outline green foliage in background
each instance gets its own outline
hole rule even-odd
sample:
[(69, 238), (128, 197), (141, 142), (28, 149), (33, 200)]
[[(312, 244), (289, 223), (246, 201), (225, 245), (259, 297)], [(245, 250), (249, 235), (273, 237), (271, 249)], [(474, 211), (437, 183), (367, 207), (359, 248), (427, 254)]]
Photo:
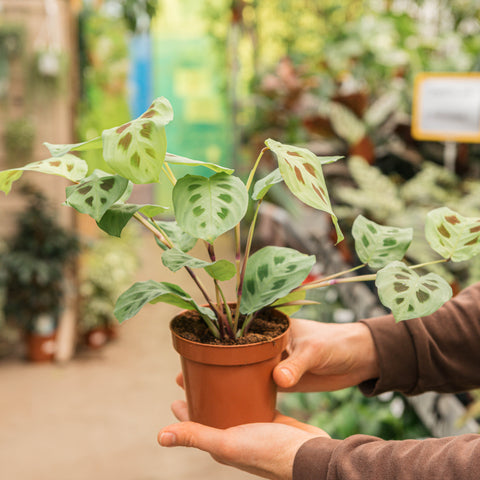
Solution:
[(413, 410), (400, 395), (388, 395), (372, 398), (364, 397), (356, 387), (332, 392), (304, 393), (283, 394), (280, 401), (280, 409), (284, 414), (289, 415), (323, 429), (329, 433), (332, 438), (342, 439), (355, 434), (371, 435), (387, 440), (398, 440), (428, 437), (430, 434), (420, 421)]

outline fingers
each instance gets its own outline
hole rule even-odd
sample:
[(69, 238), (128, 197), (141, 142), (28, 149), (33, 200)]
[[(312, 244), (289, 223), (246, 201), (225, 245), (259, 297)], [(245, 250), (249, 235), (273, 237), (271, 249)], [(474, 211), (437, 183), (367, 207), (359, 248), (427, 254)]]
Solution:
[(188, 409), (187, 403), (185, 401), (181, 400), (177, 400), (172, 403), (171, 408), (172, 411), (175, 416), (178, 420), (182, 422), (187, 421), (189, 420)]
[(183, 373), (179, 373), (176, 378), (176, 383), (182, 388), (184, 388), (184, 380)]
[(279, 387), (286, 389), (290, 388), (297, 384), (305, 372), (314, 366), (315, 359), (310, 348), (294, 348), (291, 355), (277, 365), (273, 372), (273, 376), (274, 380)]
[(160, 445), (165, 447), (182, 446), (197, 448), (215, 454), (222, 440), (218, 438), (222, 431), (193, 422), (186, 421), (166, 427), (159, 432), (158, 437), (158, 441)]
[(330, 437), (326, 432), (319, 428), (312, 425), (306, 424), (295, 419), (294, 418), (277, 413), (273, 423), (279, 423), (300, 429), (306, 432), (313, 434), (317, 436), (323, 436), (329, 438)]

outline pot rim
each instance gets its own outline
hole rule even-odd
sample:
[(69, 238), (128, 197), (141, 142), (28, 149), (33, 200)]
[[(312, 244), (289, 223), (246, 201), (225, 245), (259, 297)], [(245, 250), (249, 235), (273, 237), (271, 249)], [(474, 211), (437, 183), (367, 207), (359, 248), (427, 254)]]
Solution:
[(176, 317), (188, 310), (184, 310), (176, 315), (169, 323), (174, 348), (180, 355), (188, 359), (202, 363), (207, 363), (221, 365), (237, 365), (255, 363), (269, 359), (274, 357), (278, 354), (283, 352), (287, 346), (291, 328), (291, 321), (289, 317), (281, 312), (277, 311), (288, 320), (288, 326), (285, 331), (273, 339), (249, 344), (231, 345), (218, 345), (201, 343), (186, 339), (178, 335), (172, 328), (172, 324)]

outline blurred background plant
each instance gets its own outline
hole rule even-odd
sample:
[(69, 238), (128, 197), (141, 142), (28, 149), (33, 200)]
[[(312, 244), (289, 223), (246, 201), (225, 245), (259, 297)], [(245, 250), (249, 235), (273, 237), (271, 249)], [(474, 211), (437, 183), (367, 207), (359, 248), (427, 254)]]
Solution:
[[(66, 230), (59, 224), (46, 198), (38, 188), (25, 184), (21, 191), (26, 201), (26, 206), (17, 217), (17, 228), (15, 234), (6, 241), (6, 246), (0, 257), (2, 268), (0, 272), (0, 283), (4, 292), (4, 314), (6, 323), (24, 335), (36, 334), (45, 336), (53, 334), (57, 328), (66, 290), (73, 287), (71, 274), (75, 259), (80, 249), (80, 243), (77, 235)], [(67, 271), (70, 267), (70, 281)]]
[(135, 228), (126, 228), (122, 234), (122, 239), (104, 236), (94, 241), (83, 253), (81, 259), (79, 292), (80, 296), (80, 303), (78, 329), (82, 337), (86, 339), (88, 345), (95, 347), (103, 346), (107, 341), (116, 337), (116, 328), (119, 324), (113, 314), (115, 303), (119, 295), (129, 286), (136, 271), (139, 266), (138, 249), (138, 233)]

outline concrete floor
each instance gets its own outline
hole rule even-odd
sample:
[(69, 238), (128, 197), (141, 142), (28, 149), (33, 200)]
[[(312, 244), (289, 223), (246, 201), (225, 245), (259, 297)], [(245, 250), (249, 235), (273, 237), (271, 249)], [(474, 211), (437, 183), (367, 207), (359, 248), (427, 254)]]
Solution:
[[(184, 448), (166, 449), (157, 445), (156, 436), (160, 427), (176, 421), (170, 411), (171, 401), (184, 397), (181, 390), (175, 383), (175, 377), (179, 369), (179, 360), (171, 345), (167, 322), (177, 309), (168, 305), (159, 304), (145, 307), (136, 317), (120, 327), (118, 339), (98, 351), (82, 352), (67, 364), (31, 364), (16, 359), (0, 362), (0, 479), (5, 480), (243, 480), (258, 478), (215, 463), (207, 453)], [(173, 280), (149, 246), (151, 240), (145, 237), (142, 256), (144, 260), (138, 279)], [(189, 279), (180, 275), (174, 280), (189, 291)]]

